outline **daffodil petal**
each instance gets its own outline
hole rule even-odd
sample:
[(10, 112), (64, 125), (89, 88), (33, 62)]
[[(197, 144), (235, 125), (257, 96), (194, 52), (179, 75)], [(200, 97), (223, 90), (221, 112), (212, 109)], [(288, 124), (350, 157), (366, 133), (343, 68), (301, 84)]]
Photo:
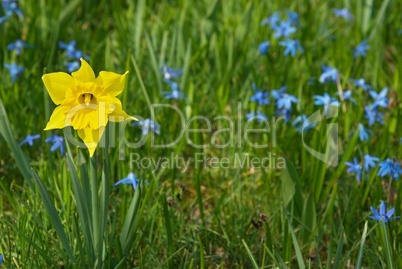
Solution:
[(63, 106), (60, 106), (56, 107), (52, 114), (48, 123), (45, 129), (43, 130), (60, 129), (61, 129), (70, 124), (67, 124), (66, 126), (66, 119), (65, 110)]
[(49, 94), (53, 102), (57, 105), (61, 104), (65, 97), (67, 91), (73, 86), (74, 86), (74, 79), (69, 74), (61, 72), (54, 72), (56, 73), (51, 73), (43, 75), (42, 79)]
[(136, 118), (128, 115), (121, 107), (117, 106), (116, 107), (113, 112), (109, 114), (109, 118), (108, 116), (109, 121), (114, 122), (123, 122), (123, 121), (131, 119), (132, 120), (137, 120)]
[(126, 84), (126, 76), (128, 73), (128, 71), (122, 75), (112, 72), (105, 71), (101, 71), (96, 79), (96, 82), (103, 85), (105, 93), (106, 92), (112, 96), (116, 96), (120, 94), (124, 89)]
[(75, 72), (72, 73), (72, 77), (82, 82), (94, 82), (95, 80), (95, 75), (93, 70), (89, 64), (82, 58), (79, 60), (81, 61), (81, 65), (80, 69)]
[(88, 128), (78, 130), (78, 133), (79, 137), (83, 140), (89, 151), (90, 157), (92, 157), (101, 138), (104, 132), (105, 127), (99, 127), (101, 128), (95, 130)]

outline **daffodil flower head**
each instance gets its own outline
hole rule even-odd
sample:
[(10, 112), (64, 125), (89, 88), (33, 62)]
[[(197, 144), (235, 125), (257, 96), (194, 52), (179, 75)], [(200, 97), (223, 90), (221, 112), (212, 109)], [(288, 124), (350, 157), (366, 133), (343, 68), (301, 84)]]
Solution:
[(95, 77), (94, 71), (86, 61), (81, 58), (81, 65), (80, 69), (70, 75), (66, 73), (60, 72), (45, 74), (42, 79), (49, 94), (52, 100), (57, 106), (53, 112), (47, 125), (45, 130), (60, 129), (71, 126), (78, 131), (78, 135), (84, 142), (89, 151), (91, 158), (102, 136), (108, 121), (117, 122), (121, 122), (130, 119), (136, 120), (123, 111), (121, 102), (116, 96), (120, 94), (125, 88), (127, 72), (121, 75), (111, 72), (101, 71), (98, 77)]

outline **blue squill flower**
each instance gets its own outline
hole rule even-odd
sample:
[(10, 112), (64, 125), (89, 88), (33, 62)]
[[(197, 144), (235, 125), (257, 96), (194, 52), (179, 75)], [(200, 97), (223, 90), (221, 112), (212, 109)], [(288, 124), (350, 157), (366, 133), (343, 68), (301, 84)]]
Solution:
[(78, 61), (71, 61), (73, 62), (68, 62), (64, 63), (64, 64), (67, 69), (69, 73), (71, 73), (79, 69), (80, 67), (80, 62)]
[(58, 42), (59, 48), (63, 49), (67, 52), (67, 56), (70, 58), (75, 58), (76, 54), (76, 50), (75, 45), (76, 47), (76, 41), (74, 40), (69, 43), (65, 43), (61, 41)]
[(371, 86), (367, 84), (365, 80), (362, 78), (358, 79), (351, 79), (351, 80), (355, 86), (361, 88), (365, 91), (370, 90), (371, 88)]
[(286, 56), (290, 54), (290, 55), (294, 57), (296, 54), (298, 49), (301, 52), (305, 51), (304, 50), (302, 46), (300, 44), (299, 40), (297, 40), (287, 39), (287, 40), (279, 42), (279, 46), (280, 45), (285, 47), (284, 54)]
[(359, 137), (360, 141), (368, 141), (369, 139), (369, 133), (370, 131), (364, 127), (364, 125), (359, 123), (358, 125), (359, 131)]
[(330, 82), (334, 82), (336, 83), (338, 79), (338, 70), (329, 66), (322, 65), (322, 71), (323, 71), (319, 78), (319, 82), (322, 83)]
[(328, 93), (323, 93), (325, 94), (321, 96), (319, 95), (314, 95), (314, 100), (315, 98), (314, 104), (317, 105), (324, 106), (324, 114), (326, 115), (328, 114), (329, 106), (334, 106), (339, 107), (340, 103), (339, 102), (336, 98), (331, 97)]
[(367, 40), (363, 40), (362, 42), (357, 45), (354, 49), (354, 58), (356, 58), (360, 56), (365, 57), (367, 53), (367, 49), (368, 51), (370, 47), (367, 43)]
[(388, 92), (388, 88), (384, 88), (380, 93), (378, 93), (373, 90), (369, 91), (370, 96), (374, 99), (374, 103), (371, 105), (375, 108), (376, 107), (380, 107), (387, 108), (388, 106), (388, 98), (386, 97)]
[(71, 57), (69, 55), (69, 58), (76, 59), (85, 58), (83, 59), (89, 60), (90, 60), (90, 59), (89, 55), (84, 54), (81, 50), (75, 50), (74, 52), (73, 50)]
[(180, 92), (178, 84), (176, 82), (169, 80), (165, 80), (169, 85), (171, 90), (170, 92), (164, 91), (162, 93), (166, 99), (171, 99), (175, 100), (186, 99), (186, 96), (182, 93)]
[(59, 149), (61, 157), (62, 156), (63, 156), (65, 152), (64, 137), (62, 136), (52, 135), (52, 136), (46, 139), (45, 142), (47, 143), (51, 143), (52, 145), (50, 150), (53, 152)]
[(364, 116), (368, 121), (369, 126), (371, 126), (375, 123), (377, 122), (381, 124), (384, 124), (383, 115), (383, 113), (379, 112), (377, 107), (372, 104), (373, 105), (368, 105), (364, 107), (365, 114)]
[(11, 64), (5, 64), (4, 66), (8, 69), (9, 69), (10, 74), (11, 78), (11, 80), (13, 83), (20, 77), (24, 70), (24, 67), (22, 66), (17, 65), (13, 63)]
[(287, 86), (283, 86), (278, 89), (275, 89), (271, 91), (271, 96), (276, 100), (278, 100), (279, 99), (281, 95), (285, 93), (287, 89)]
[(167, 80), (169, 80), (177, 78), (182, 74), (182, 69), (176, 69), (170, 68), (165, 64), (164, 64), (161, 71), (162, 71), (164, 79)]
[(147, 135), (151, 131), (159, 135), (160, 133), (160, 125), (148, 118), (144, 120), (142, 120), (136, 121), (132, 123), (132, 126), (141, 126), (142, 128), (142, 134), (143, 136)]
[(266, 92), (264, 92), (256, 87), (256, 86), (253, 82), (252, 87), (254, 91), (254, 95), (252, 97), (251, 95), (250, 101), (254, 102), (258, 102), (259, 105), (267, 105), (269, 104), (269, 100), (268, 93)]
[(355, 104), (356, 104), (356, 100), (352, 97), (352, 90), (349, 90), (342, 92), (343, 100), (346, 101), (350, 101)]
[(298, 103), (299, 101), (296, 97), (290, 94), (284, 93), (285, 94), (281, 94), (277, 100), (276, 103), (278, 109), (285, 109), (290, 111), (291, 109), (291, 104), (294, 103)]
[(364, 155), (364, 169), (367, 173), (371, 168), (375, 168), (378, 165), (375, 163), (379, 161), (379, 158), (374, 156), (369, 156), (371, 155), (368, 154)]
[(251, 121), (255, 119), (257, 119), (259, 123), (262, 123), (264, 121), (268, 121), (268, 116), (263, 113), (259, 111), (256, 112), (258, 113), (252, 112), (251, 112), (247, 114), (246, 115), (247, 121)]
[(270, 42), (268, 41), (263, 41), (265, 42), (261, 42), (258, 46), (258, 50), (261, 55), (265, 55), (267, 53), (270, 46)]
[(22, 18), (24, 17), (22, 11), (19, 9), (17, 1), (2, 1), (2, 6), (5, 11), (5, 16), (1, 17), (0, 18), (0, 24), (1, 24), (9, 18), (14, 14), (15, 14), (19, 17)]
[(317, 125), (317, 122), (311, 123), (309, 122), (307, 117), (305, 116), (307, 115), (301, 115), (297, 117), (296, 117), (294, 121), (292, 122), (292, 126), (296, 128), (299, 133), (302, 133), (303, 131), (307, 131), (313, 128)]
[[(141, 180), (137, 178), (133, 172), (130, 172), (127, 177), (120, 180), (113, 185), (114, 186), (116, 186), (122, 184), (127, 184), (132, 185), (133, 189), (136, 190)], [(144, 181), (145, 184), (149, 184), (148, 182)]]
[(20, 142), (19, 145), (20, 146), (25, 145), (23, 144), (28, 144), (29, 146), (33, 146), (33, 145), (35, 139), (39, 139), (40, 138), (40, 134), (32, 135), (30, 135), (28, 134), (25, 139)]
[(288, 19), (289, 20), (291, 24), (296, 25), (300, 25), (298, 13), (297, 13), (293, 11), (287, 11)]
[(383, 177), (388, 175), (393, 179), (397, 180), (399, 177), (399, 175), (402, 175), (402, 169), (399, 162), (394, 160), (390, 158), (388, 158), (388, 159), (380, 163), (379, 166), (380, 168), (377, 175)]
[(376, 208), (372, 206), (370, 208), (374, 216), (369, 216), (371, 219), (376, 220), (380, 222), (384, 222), (386, 223), (391, 220), (399, 218), (399, 216), (395, 216), (393, 217), (395, 210), (396, 209), (392, 208), (387, 212), (386, 211), (386, 206), (384, 202), (382, 200), (380, 205), (379, 212), (378, 212)]
[(279, 109), (274, 112), (281, 117), (285, 117), (284, 118), (285, 123), (289, 122), (289, 121), (291, 117), (291, 110), (290, 110), (284, 108), (280, 109)]
[(24, 47), (25, 48), (30, 48), (31, 46), (22, 40), (20, 39), (12, 43), (8, 44), (7, 49), (15, 51), (17, 55), (20, 55)]
[(333, 14), (334, 13), (336, 17), (340, 17), (350, 21), (353, 21), (354, 17), (353, 16), (348, 10), (349, 9), (344, 8), (342, 9), (334, 8), (333, 10)]
[(360, 182), (362, 174), (362, 167), (357, 160), (357, 158), (354, 158), (354, 162), (347, 162), (345, 163), (347, 167), (348, 166), (347, 172), (356, 174), (356, 180)]
[(270, 25), (271, 27), (271, 29), (274, 25), (278, 24), (277, 23), (280, 19), (279, 12), (277, 12), (271, 15), (271, 16), (266, 18), (261, 21), (261, 26)]
[(296, 28), (293, 26), (292, 25), (290, 20), (286, 20), (288, 21), (282, 21), (278, 24), (280, 25), (275, 25), (271, 28), (274, 30), (274, 38), (287, 37), (289, 37), (289, 35), (295, 32), (296, 32)]

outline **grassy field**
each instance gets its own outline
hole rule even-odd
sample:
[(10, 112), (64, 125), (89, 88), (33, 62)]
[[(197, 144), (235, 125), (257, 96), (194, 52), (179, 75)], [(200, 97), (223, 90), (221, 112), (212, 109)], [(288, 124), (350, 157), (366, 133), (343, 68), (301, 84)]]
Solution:
[[(402, 177), (402, 85), (402, 21), (400, 0), (330, 1), (223, 1), (215, 0), (187, 1), (110, 1), (104, 0), (18, 1), (3, 0), (0, 15), (0, 196), (0, 248), (4, 268), (402, 268), (402, 229), (400, 225), (402, 186), (398, 178)], [(140, 121), (109, 122), (92, 158), (73, 127), (44, 131), (57, 104), (41, 78), (45, 73), (64, 72), (69, 74), (80, 67), (80, 58), (89, 63), (96, 76), (103, 70), (127, 75), (124, 90), (117, 96), (125, 112)], [(97, 100), (99, 96), (85, 92), (75, 100)], [(26, 43), (11, 44), (19, 39)], [(62, 80), (58, 87), (65, 87)]]

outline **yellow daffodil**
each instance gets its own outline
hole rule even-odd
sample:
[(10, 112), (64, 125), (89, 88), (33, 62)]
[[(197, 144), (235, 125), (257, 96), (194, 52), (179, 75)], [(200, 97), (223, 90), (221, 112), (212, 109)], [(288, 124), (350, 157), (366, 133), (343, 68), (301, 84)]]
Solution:
[(57, 129), (61, 129), (67, 126), (71, 126), (78, 131), (78, 135), (82, 139), (89, 150), (90, 156), (92, 157), (106, 126), (108, 121), (119, 122), (129, 119), (135, 119), (124, 112), (120, 101), (116, 96), (120, 94), (125, 88), (127, 72), (121, 75), (111, 72), (101, 71), (95, 79), (95, 74), (90, 66), (85, 60), (81, 58), (81, 65), (80, 69), (70, 75), (66, 73), (60, 72), (45, 74), (42, 79), (49, 94), (52, 100), (57, 106), (53, 112), (47, 125), (45, 130)]

